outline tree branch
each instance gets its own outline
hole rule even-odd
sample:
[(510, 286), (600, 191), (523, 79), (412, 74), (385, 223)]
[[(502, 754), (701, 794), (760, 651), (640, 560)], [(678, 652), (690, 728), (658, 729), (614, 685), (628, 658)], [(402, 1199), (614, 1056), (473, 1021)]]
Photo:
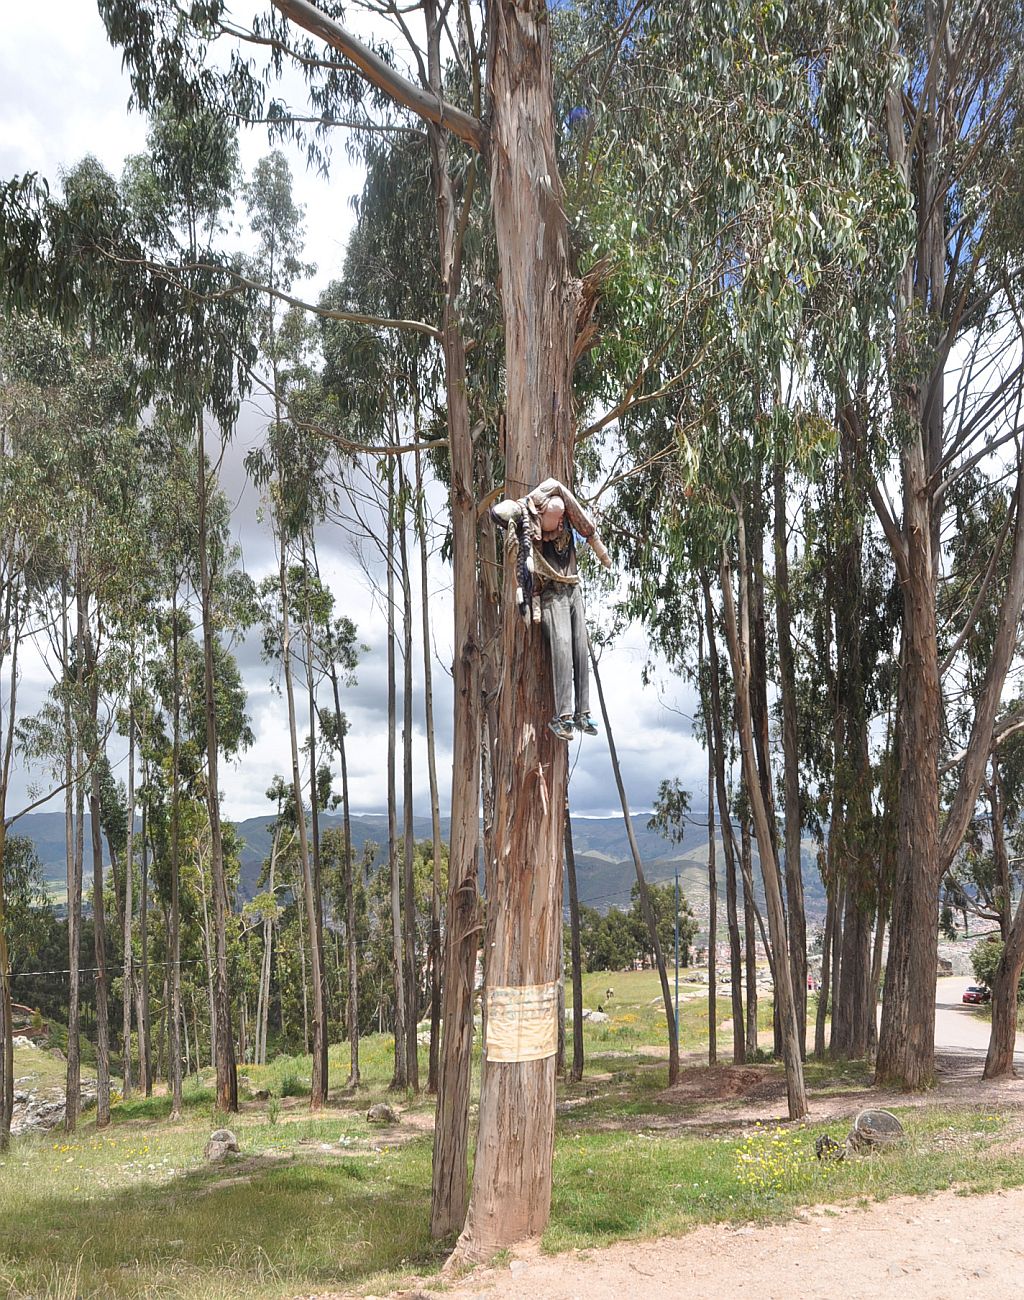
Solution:
[(480, 121), (419, 87), (392, 68), (372, 50), (356, 38), (342, 25), (322, 12), (308, 0), (273, 0), (274, 7), (294, 23), (322, 39), (357, 67), (371, 84), (421, 118), (441, 126), (478, 152), (484, 151), (485, 133)]

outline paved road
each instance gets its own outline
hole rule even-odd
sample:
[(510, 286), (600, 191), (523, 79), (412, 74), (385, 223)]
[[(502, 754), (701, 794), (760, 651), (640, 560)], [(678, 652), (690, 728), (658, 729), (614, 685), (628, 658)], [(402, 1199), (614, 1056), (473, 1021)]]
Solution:
[[(978, 1055), (982, 1060), (987, 1052), (990, 1030), (989, 1021), (974, 1013), (970, 1006), (962, 1003), (962, 993), (975, 980), (964, 977), (945, 977), (937, 980), (936, 998), (935, 1046), (937, 1051), (950, 1051)], [(1024, 1067), (1024, 1033), (1017, 1034), (1015, 1059), (1018, 1065)]]

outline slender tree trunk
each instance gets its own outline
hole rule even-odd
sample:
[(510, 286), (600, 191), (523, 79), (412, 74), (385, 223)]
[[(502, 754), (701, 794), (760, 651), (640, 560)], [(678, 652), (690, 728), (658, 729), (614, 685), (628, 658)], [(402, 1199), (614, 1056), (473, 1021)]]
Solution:
[(668, 1079), (670, 1087), (678, 1081), (679, 1067), (679, 1050), (673, 999), (668, 977), (666, 964), (659, 940), (655, 912), (652, 904), (632, 823), (628, 802), (609, 719), (600, 675), (596, 658), (590, 645), (590, 660), (608, 743), (610, 759), (619, 796), (636, 875), (641, 913), (647, 927), (661, 986), (669, 1040), (669, 1066)]
[(342, 781), (343, 834), (344, 842), (344, 885), (346, 893), (346, 951), (348, 974), (348, 1009), (347, 1024), (350, 1052), (350, 1071), (345, 1087), (346, 1091), (353, 1091), (359, 1086), (360, 1078), (359, 1056), (359, 1003), (356, 905), (352, 849), (350, 800), (347, 763), (346, 738), (348, 724), (341, 710), (339, 683), (336, 664), (332, 663), (331, 674)]
[[(314, 668), (315, 651), (312, 608), (307, 600), (304, 624), (307, 703), (309, 720), (310, 806), (310, 828), (309, 859), (311, 875), (314, 924), (312, 948), (314, 952), (314, 978), (319, 977), (319, 992), (314, 999), (315, 1006), (319, 1005), (319, 1038), (315, 1040), (311, 1109), (318, 1109), (327, 1099), (329, 1080), (328, 980), (325, 954), (322, 877), (320, 847), (317, 731), (318, 721)], [(304, 572), (308, 577), (310, 570), (306, 535), (301, 538), (301, 558)]]
[[(142, 841), (140, 872), (140, 974), (137, 997), (138, 1001), (137, 1020), (139, 1027), (140, 1079), (147, 1097), (152, 1095), (153, 1078), (150, 1016), (148, 924), (149, 910), (149, 883), (148, 800), (143, 802), (141, 831)], [(144, 763), (144, 784), (148, 785), (147, 770)]]
[(211, 865), (216, 953), (214, 977), (214, 994), (217, 1043), (215, 1052), (217, 1105), (221, 1111), (234, 1112), (238, 1109), (237, 1076), (231, 1020), (227, 944), (227, 921), (231, 910), (224, 867), (220, 809), (219, 772), (219, 748), (213, 642), (215, 631), (213, 580), (210, 561), (207, 517), (209, 498), (203, 417), (197, 420), (198, 444), (198, 545), (200, 569), (204, 672), (204, 692), (207, 770), (207, 805), (211, 836)]
[(822, 950), (822, 961), (818, 992), (818, 1002), (815, 1025), (814, 1057), (821, 1061), (824, 1057), (826, 1048), (825, 1035), (826, 1020), (828, 1016), (830, 1000), (831, 952), (833, 945), (836, 906), (832, 888), (828, 888), (826, 899), (826, 910)]
[[(96, 1009), (97, 1053), (97, 1128), (109, 1126), (111, 1105), (109, 1015), (106, 952), (106, 929), (104, 891), (104, 878), (100, 799), (99, 763), (95, 754), (92, 761), (90, 813), (93, 868), (93, 918), (95, 963), (94, 982)], [(97, 697), (95, 685), (93, 691), (94, 705)], [(95, 728), (96, 716), (94, 711), (93, 724)]]
[[(461, 282), (461, 243), (459, 233), (459, 206), (453, 192), (448, 163), (448, 134), (428, 123), (436, 207), (442, 299), (442, 349), (444, 361), (451, 477), (450, 494), (454, 602), (453, 711), (453, 759), (448, 889), (445, 923), (441, 1016), (442, 1029), (433, 1151), (430, 1232), (435, 1239), (463, 1229), (467, 1204), (467, 1175), (475, 971), (479, 942), (478, 871), (480, 772), (480, 655), (477, 606), (476, 513), (465, 350), (458, 305)], [(427, 0), (424, 8), (428, 48), (428, 74), (432, 90), (439, 96), (442, 82), (441, 25), (435, 0)]]
[(310, 968), (313, 998), (312, 1035), (312, 1064), (310, 1109), (315, 1111), (322, 1108), (326, 1099), (328, 1079), (327, 1068), (327, 1040), (324, 995), (322, 934), (318, 932), (316, 891), (307, 832), (305, 805), (300, 766), (291, 651), (290, 597), (287, 564), (287, 546), (283, 525), (279, 532), (280, 553), (279, 580), (282, 625), (281, 632), (282, 668), (287, 704), (292, 774), (292, 788), (295, 805), (303, 895), (310, 952)]
[(801, 850), (798, 727), (795, 660), (792, 643), (792, 612), (789, 582), (785, 469), (780, 452), (775, 459), (773, 469), (776, 616), (784, 773), (785, 825), (784, 833), (787, 916), (791, 967), (796, 1016), (802, 1051), (805, 1051), (807, 1012), (807, 945)]
[(128, 742), (127, 804), (123, 931), (122, 1002), (122, 1097), (127, 1100), (133, 1092), (132, 1029), (132, 1006), (135, 980), (133, 957), (134, 887), (135, 749), (134, 694), (134, 667), (130, 674), (128, 716)]
[(394, 1068), (390, 1087), (396, 1090), (405, 1089), (408, 1085), (404, 958), (404, 935), (402, 923), (402, 880), (397, 845), (396, 744), (397, 731), (395, 625), (395, 511), (394, 468), (389, 464), (387, 503), (387, 616), (388, 734), (387, 776), (388, 792), (388, 844), (392, 933), (392, 961), (394, 989)]
[(744, 902), (744, 947), (746, 994), (746, 1056), (754, 1054), (758, 1051), (758, 1008), (756, 930), (756, 901), (754, 893), (751, 836), (749, 818), (745, 813), (741, 819), (741, 845), (740, 850), (741, 872)]
[(1018, 904), (1012, 925), (992, 981), (992, 1027), (983, 1075), (986, 1080), (1016, 1075), (1014, 1064), (1018, 1009), (1018, 988), (1024, 964), (1024, 898)]
[(743, 991), (743, 974), (738, 915), (736, 855), (725, 776), (725, 748), (721, 693), (721, 673), (709, 577), (703, 570), (701, 576), (704, 607), (704, 617), (708, 648), (710, 708), (707, 731), (711, 740), (714, 763), (715, 788), (726, 869), (726, 904), (730, 951), (731, 994), (733, 1029), (733, 1061), (741, 1065), (745, 1058)]
[(210, 1029), (210, 1050), (211, 1066), (216, 1067), (216, 1058), (218, 1038), (217, 1029), (217, 1009), (215, 991), (215, 947), (209, 915), (207, 879), (202, 859), (202, 848), (197, 854), (202, 912), (202, 926), (207, 982), (207, 993)]
[[(80, 1112), (80, 965), (83, 871), (84, 775), (80, 740), (76, 738), (70, 696), (65, 694), (64, 717), (67, 748), (65, 759), (66, 782), (65, 825), (67, 840), (68, 894), (69, 989), (65, 1129), (70, 1133), (75, 1131)], [(79, 616), (75, 637), (75, 658), (78, 665), (76, 707), (81, 708), (83, 660), (83, 630)], [(63, 643), (65, 665), (70, 665), (67, 625), (65, 620)]]
[(4, 871), (7, 836), (7, 803), (12, 759), (14, 750), (18, 670), (19, 630), (13, 608), (18, 598), (9, 580), (6, 589), (6, 606), (4, 622), (4, 639), (7, 643), (10, 662), (6, 725), (4, 729), (2, 769), (0, 773), (0, 1155), (9, 1150), (14, 1098), (13, 1015), (11, 988), (10, 956), (8, 947)]
[(7, 935), (3, 865), (6, 842), (6, 779), (0, 792), (0, 1155), (9, 1151), (14, 1099), (13, 1012), (10, 985), (10, 968)]
[(303, 1047), (304, 1053), (309, 1054), (311, 1050), (308, 1001), (308, 988), (306, 954), (306, 944), (303, 917), (304, 907), (297, 904), (297, 919), (299, 943), (300, 967), (300, 978), (302, 994), (303, 1024)]
[[(181, 691), (180, 651), (176, 580), (172, 590), (172, 672), (173, 676), (172, 731), (171, 847), (169, 940), (170, 978), (169, 1053), (172, 1121), (180, 1120), (183, 1108), (183, 1095), (180, 1035), (183, 1016), (181, 994), (180, 891), (180, 797)], [(216, 1001), (211, 996), (211, 1008)]]
[(412, 734), (413, 704), (413, 618), (407, 535), (407, 479), (399, 461), (399, 505), (398, 534), (402, 592), (403, 632), (403, 868), (402, 876), (406, 1029), (406, 1062), (408, 1086), (419, 1092), (418, 1045), (419, 987), (416, 947), (416, 909), (414, 861)]
[(570, 932), (572, 983), (573, 1027), (573, 1056), (570, 1078), (572, 1082), (582, 1081), (584, 1065), (582, 971), (581, 950), (580, 919), (576, 869), (570, 810), (567, 803), (565, 811), (565, 859), (570, 911)]
[(708, 1013), (709, 1035), (708, 1060), (710, 1065), (717, 1064), (717, 903), (718, 893), (713, 792), (715, 768), (715, 758), (713, 741), (709, 732), (707, 738), (708, 758), (708, 861), (709, 901)]
[(441, 862), (442, 846), (434, 728), (428, 573), (428, 539), (425, 519), (422, 472), (420, 452), (415, 453), (416, 524), (419, 544), (423, 656), (424, 705), (432, 836), (432, 869), (430, 931), (428, 958), (430, 982), (430, 1036), (427, 1092), (435, 1095), (438, 1087), (441, 1014)]
[(740, 608), (738, 620), (734, 604), (728, 559), (723, 549), (722, 581), (727, 633), (735, 682), (741, 753), (748, 794), (753, 815), (765, 890), (772, 950), (775, 1002), (779, 1015), (790, 1119), (798, 1119), (808, 1112), (803, 1076), (802, 1053), (793, 995), (791, 966), (788, 957), (786, 923), (782, 900), (781, 882), (769, 818), (758, 773), (750, 706), (750, 628), (743, 511), (737, 509), (737, 522), (739, 557)]

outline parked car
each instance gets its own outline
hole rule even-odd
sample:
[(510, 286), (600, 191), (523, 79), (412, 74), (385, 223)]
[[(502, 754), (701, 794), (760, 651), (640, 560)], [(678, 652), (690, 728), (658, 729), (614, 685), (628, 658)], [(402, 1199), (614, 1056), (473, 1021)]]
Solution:
[(989, 1002), (991, 998), (991, 993), (985, 986), (969, 986), (962, 996), (962, 1002), (966, 1004), (980, 1004)]

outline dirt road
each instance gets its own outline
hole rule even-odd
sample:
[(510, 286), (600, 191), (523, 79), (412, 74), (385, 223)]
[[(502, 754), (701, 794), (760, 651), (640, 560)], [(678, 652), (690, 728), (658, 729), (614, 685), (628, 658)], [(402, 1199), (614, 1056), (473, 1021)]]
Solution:
[(444, 1292), (445, 1300), (679, 1300), (731, 1300), (747, 1294), (765, 1300), (998, 1300), (1019, 1294), (1024, 1271), (1024, 1189), (963, 1199), (951, 1191), (925, 1198), (897, 1198), (862, 1209), (814, 1210), (787, 1224), (762, 1228), (718, 1226), (698, 1229), (686, 1236), (550, 1257), (525, 1251), (501, 1268), (477, 1270), (466, 1282)]
[[(963, 977), (948, 977), (937, 980), (936, 997), (935, 1047), (937, 1051), (953, 1051), (978, 1056), (983, 1064), (987, 1051), (990, 1032), (989, 1021), (976, 1014), (971, 1007), (962, 1003), (964, 989), (977, 981)], [(1024, 1068), (1024, 1034), (1017, 1033), (1015, 1061), (1019, 1068)]]

